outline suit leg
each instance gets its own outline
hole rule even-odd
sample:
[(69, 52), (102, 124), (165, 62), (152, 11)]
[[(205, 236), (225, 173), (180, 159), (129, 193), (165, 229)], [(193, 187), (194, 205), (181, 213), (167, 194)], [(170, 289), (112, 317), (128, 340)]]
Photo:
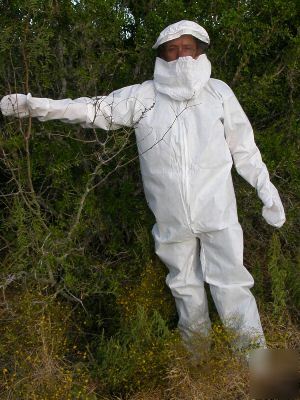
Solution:
[(178, 327), (184, 340), (188, 341), (192, 337), (194, 333), (201, 333), (207, 335), (211, 325), (208, 313), (207, 299), (203, 279), (200, 261), (199, 239), (192, 236), (188, 237), (184, 237), (182, 241), (173, 241), (160, 235), (158, 230), (154, 227), (153, 232), (155, 240), (156, 253), (169, 270), (166, 280), (167, 285), (169, 286), (174, 297), (179, 318)]
[(201, 259), (204, 276), (204, 280), (209, 283), (212, 296), (221, 319), (225, 325), (232, 327), (238, 334), (237, 347), (244, 347), (254, 341), (258, 344), (264, 346), (265, 340), (255, 299), (250, 290), (254, 283), (253, 278), (243, 264), (243, 234), (241, 226), (238, 223), (225, 229), (218, 231), (200, 234), (201, 246)]

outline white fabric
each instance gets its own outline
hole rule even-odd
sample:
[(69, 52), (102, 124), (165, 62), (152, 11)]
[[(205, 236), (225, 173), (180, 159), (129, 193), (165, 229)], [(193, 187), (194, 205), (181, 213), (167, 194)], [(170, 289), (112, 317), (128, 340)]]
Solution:
[(210, 42), (209, 36), (206, 30), (201, 26), (195, 22), (186, 20), (182, 20), (167, 27), (161, 32), (156, 42), (153, 47), (153, 49), (157, 49), (160, 45), (168, 41), (176, 39), (183, 35), (191, 35), (195, 37), (205, 43), (209, 44)]
[(269, 206), (263, 206), (263, 209), (262, 214), (267, 223), (275, 227), (279, 228), (284, 224), (286, 219), (284, 209), (280, 198), (277, 190), (271, 182), (270, 181), (270, 185), (272, 196), (272, 204)]
[[(255, 302), (249, 290), (253, 283), (252, 277), (242, 265), (242, 234), (239, 226), (231, 170), (233, 161), (238, 172), (255, 188), (264, 204), (263, 215), (267, 222), (279, 228), (285, 221), (284, 211), (277, 191), (270, 181), (268, 172), (255, 143), (251, 125), (231, 89), (222, 81), (210, 78), (190, 100), (178, 101), (171, 91), (167, 94), (154, 80), (116, 90), (109, 95), (91, 99), (87, 98), (55, 100), (40, 98), (17, 96), (18, 102), (22, 109), (8, 108), (17, 95), (10, 95), (3, 98), (0, 104), (3, 114), (21, 116), (29, 114), (43, 121), (57, 119), (71, 123), (79, 123), (85, 127), (94, 127), (108, 130), (127, 126), (135, 129), (145, 196), (157, 222), (153, 231), (157, 253), (168, 266), (170, 270), (167, 281), (176, 299), (180, 321), (179, 326), (184, 336), (189, 337), (192, 331), (210, 329), (203, 283), (203, 279), (209, 283), (218, 310), (223, 321), (235, 314), (241, 319), (240, 333), (253, 328), (260, 336), (263, 343), (262, 332)], [(201, 242), (201, 258), (203, 271), (199, 269), (198, 238)]]
[(189, 100), (193, 97), (197, 96), (209, 79), (211, 74), (211, 64), (206, 55), (207, 54), (202, 54), (196, 59), (190, 56), (180, 57), (176, 60), (168, 62), (158, 57), (156, 59), (154, 73), (154, 84), (157, 91), (161, 93), (166, 94), (173, 99), (181, 101)]
[(17, 116), (21, 118), (26, 117), (30, 114), (29, 113), (27, 101), (28, 94), (27, 96), (23, 94), (13, 94), (3, 97), (0, 104), (1, 110), (4, 116)]
[[(185, 341), (188, 342), (194, 334), (199, 332), (204, 336), (208, 335), (211, 325), (208, 313), (207, 299), (204, 287), (204, 281), (210, 285), (210, 290), (222, 322), (228, 327), (239, 333), (234, 345), (238, 348), (246, 347), (253, 342), (262, 346), (266, 345), (255, 300), (250, 290), (254, 283), (252, 276), (243, 265), (243, 235), (241, 227), (238, 223), (221, 230), (207, 233), (201, 233), (193, 234), (188, 228), (177, 226), (170, 236), (166, 225), (156, 223), (152, 231), (156, 245), (156, 253), (166, 265), (169, 270), (166, 281), (174, 296), (179, 317), (178, 326)], [(201, 243), (201, 251), (198, 250)]]

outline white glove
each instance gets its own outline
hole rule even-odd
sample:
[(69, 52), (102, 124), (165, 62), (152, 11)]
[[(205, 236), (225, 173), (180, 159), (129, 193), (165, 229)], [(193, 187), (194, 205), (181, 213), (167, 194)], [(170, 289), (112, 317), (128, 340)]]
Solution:
[(267, 223), (275, 227), (280, 228), (285, 222), (286, 221), (284, 209), (280, 198), (277, 190), (272, 184), (272, 198), (273, 202), (271, 206), (263, 206), (262, 213), (263, 218), (265, 219)]
[(13, 116), (21, 118), (29, 116), (28, 100), (31, 96), (31, 94), (26, 95), (22, 94), (9, 94), (11, 95), (4, 96), (1, 101), (0, 103), (0, 107), (1, 111), (4, 116)]

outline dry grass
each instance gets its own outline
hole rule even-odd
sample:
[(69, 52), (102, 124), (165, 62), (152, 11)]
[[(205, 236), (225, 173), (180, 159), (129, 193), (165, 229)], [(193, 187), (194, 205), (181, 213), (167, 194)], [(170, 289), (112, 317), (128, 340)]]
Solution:
[[(199, 365), (193, 365), (187, 355), (180, 349), (174, 350), (174, 358), (167, 371), (166, 376), (162, 377), (161, 388), (152, 391), (140, 392), (126, 398), (126, 400), (244, 400), (251, 399), (250, 395), (249, 378), (249, 369), (247, 365), (241, 357), (233, 353), (228, 345), (228, 334), (219, 326), (215, 326), (215, 330), (213, 334), (213, 348), (207, 355), (206, 359), (199, 363)], [(267, 314), (263, 314), (262, 317), (265, 329), (269, 347), (287, 349), (285, 348), (299, 349), (300, 343), (300, 330), (285, 316), (280, 323), (272, 318)]]
[[(152, 358), (145, 365), (147, 371), (142, 375), (141, 383), (137, 388), (135, 393), (128, 393), (120, 397), (109, 395), (107, 386), (103, 385), (103, 377), (99, 376), (96, 380), (92, 375), (91, 370), (96, 367), (86, 355), (78, 349), (68, 334), (70, 309), (53, 299), (34, 292), (27, 292), (15, 297), (6, 303), (2, 310), (0, 330), (2, 337), (0, 344), (2, 383), (0, 380), (0, 398), (10, 400), (20, 399), (41, 400), (190, 400), (249, 400), (249, 370), (241, 355), (233, 354), (230, 343), (234, 337), (219, 324), (214, 324), (211, 339), (212, 346), (209, 352), (203, 353), (203, 342), (201, 338), (194, 345), (194, 352), (203, 354), (202, 360), (195, 361), (178, 340), (167, 343), (165, 349), (166, 357), (154, 354), (155, 360), (163, 360), (164, 365), (154, 364)], [(300, 349), (300, 331), (285, 314), (278, 320), (270, 316), (271, 312), (267, 311), (261, 313), (269, 348), (287, 348)], [(151, 373), (158, 379), (151, 389)]]
[[(86, 356), (77, 350), (76, 345), (73, 346), (67, 338), (67, 330), (70, 324), (69, 319), (71, 311), (69, 307), (60, 304), (55, 299), (37, 292), (25, 291), (21, 293), (16, 293), (8, 300), (2, 303), (2, 308), (0, 330), (1, 337), (0, 348), (0, 356), (2, 380), (0, 380), (0, 398), (10, 400), (38, 400), (93, 399), (86, 394), (90, 391), (90, 380), (85, 368), (77, 361), (84, 360)], [(76, 357), (77, 362), (73, 364), (67, 359), (72, 355)]]

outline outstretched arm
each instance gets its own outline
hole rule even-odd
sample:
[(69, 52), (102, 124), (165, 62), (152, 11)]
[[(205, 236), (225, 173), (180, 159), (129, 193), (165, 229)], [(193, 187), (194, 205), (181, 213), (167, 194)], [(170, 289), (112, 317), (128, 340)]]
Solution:
[(228, 88), (230, 91), (224, 100), (224, 122), (226, 139), (232, 155), (237, 172), (254, 187), (256, 188), (259, 197), (264, 204), (262, 214), (266, 221), (270, 224), (276, 227), (281, 227), (285, 221), (285, 216), (284, 209), (277, 190), (270, 180), (269, 174), (266, 166), (262, 160), (260, 152), (255, 143), (253, 131), (250, 123), (240, 104), (232, 91)]
[(4, 115), (8, 116), (12, 115), (20, 118), (28, 116), (36, 117), (41, 121), (56, 120), (60, 120), (67, 123), (77, 123), (87, 128), (98, 127), (106, 130), (117, 129), (123, 126), (133, 126), (139, 113), (136, 107), (137, 98), (137, 94), (140, 85), (133, 85), (113, 92), (107, 96), (103, 96), (92, 98), (84, 97), (73, 100), (72, 99), (54, 100), (47, 98), (40, 98), (32, 97), (31, 94), (26, 95), (20, 94), (13, 94), (3, 97), (0, 103), (1, 110)]

